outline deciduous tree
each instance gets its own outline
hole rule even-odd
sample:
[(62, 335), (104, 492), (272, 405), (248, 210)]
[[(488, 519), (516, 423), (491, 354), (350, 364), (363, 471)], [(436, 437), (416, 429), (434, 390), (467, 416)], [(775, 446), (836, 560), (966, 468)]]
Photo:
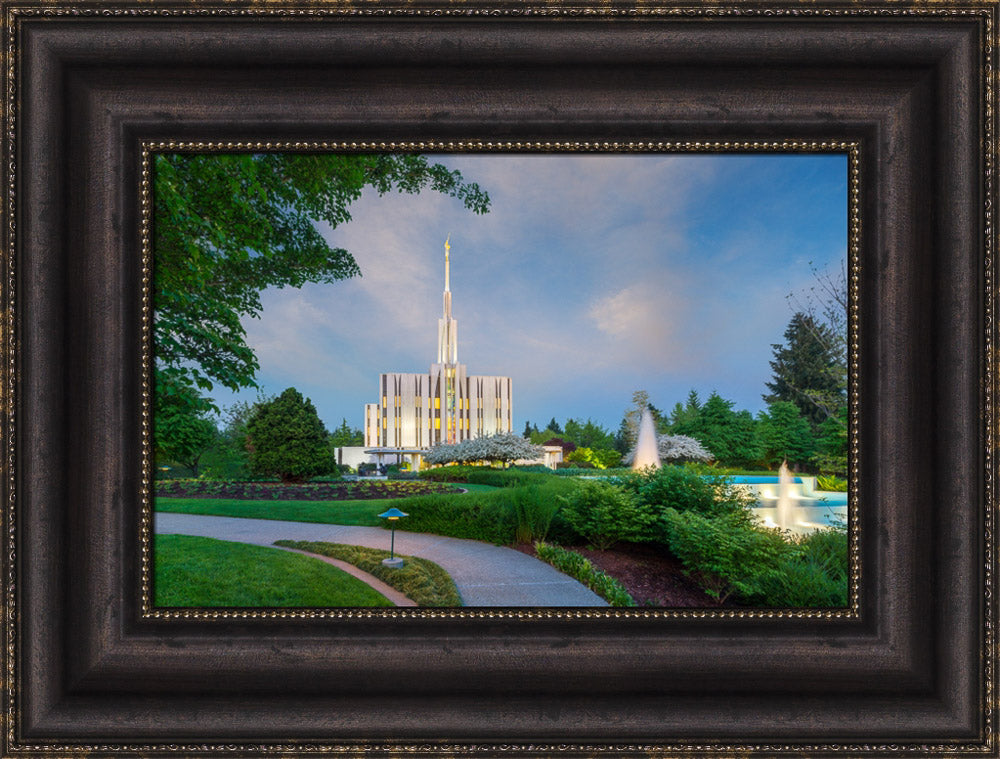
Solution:
[(313, 223), (321, 220), (334, 228), (350, 220), (349, 207), (367, 187), (381, 194), (394, 190), (413, 194), (426, 188), (458, 198), (475, 213), (486, 212), (490, 198), (476, 185), (465, 182), (459, 174), (418, 155), (386, 154), (208, 154), (180, 153), (159, 155), (155, 162), (154, 197), (154, 328), (156, 348), (156, 393), (169, 393), (172, 382), (209, 391), (216, 382), (232, 390), (253, 385), (258, 364), (240, 319), (260, 316), (260, 292), (267, 287), (299, 287), (308, 282), (330, 283), (360, 274), (358, 266), (348, 251), (330, 247)]
[(252, 470), (258, 474), (278, 477), (284, 482), (301, 481), (312, 476), (329, 473), (335, 468), (332, 453), (327, 443), (328, 434), (311, 401), (293, 388), (288, 388), (274, 400), (257, 406), (247, 425), (248, 448)]

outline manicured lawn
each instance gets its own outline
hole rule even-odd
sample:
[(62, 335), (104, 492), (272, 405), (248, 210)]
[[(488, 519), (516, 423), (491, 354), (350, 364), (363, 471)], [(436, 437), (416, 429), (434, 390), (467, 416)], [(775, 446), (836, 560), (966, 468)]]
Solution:
[(471, 493), (482, 492), (490, 492), (502, 489), (496, 486), (473, 483), (460, 483), (458, 486), (466, 490)]
[[(393, 505), (393, 501), (384, 499), (341, 501), (250, 500), (210, 498), (182, 498), (156, 497), (155, 501), (155, 511), (204, 515), (223, 516), (355, 526), (384, 526), (384, 520), (377, 517)], [(471, 492), (496, 491), (497, 487), (475, 484), (462, 484)], [(457, 492), (454, 497), (459, 498), (463, 495)]]
[(165, 607), (384, 607), (394, 605), (366, 584), (337, 568), (316, 559), (272, 548), (184, 535), (157, 535), (154, 544), (154, 606)]
[(193, 514), (345, 525), (378, 526), (385, 522), (376, 516), (391, 506), (391, 502), (386, 500), (352, 501), (264, 501), (258, 500), (155, 498), (156, 511)]

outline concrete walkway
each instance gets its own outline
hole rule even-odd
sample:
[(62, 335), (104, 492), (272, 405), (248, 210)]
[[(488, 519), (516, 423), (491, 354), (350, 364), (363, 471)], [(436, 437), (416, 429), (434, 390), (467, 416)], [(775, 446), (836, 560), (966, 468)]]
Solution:
[[(515, 550), (475, 541), (425, 534), (396, 531), (395, 549), (398, 554), (417, 556), (435, 562), (448, 572), (454, 581), (465, 606), (514, 607), (607, 607), (607, 602), (578, 582), (539, 560)], [(321, 541), (386, 549), (389, 544), (389, 532), (381, 528), (322, 524), (157, 512), (154, 517), (156, 533), (191, 535), (268, 546), (279, 540)]]

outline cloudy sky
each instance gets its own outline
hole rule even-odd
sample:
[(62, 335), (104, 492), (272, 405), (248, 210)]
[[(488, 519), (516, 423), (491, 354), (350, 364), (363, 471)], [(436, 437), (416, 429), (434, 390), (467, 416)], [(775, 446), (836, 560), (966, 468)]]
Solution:
[[(550, 419), (589, 418), (615, 431), (636, 389), (645, 389), (656, 406), (667, 410), (694, 388), (705, 398), (712, 389), (756, 414), (770, 373), (771, 344), (780, 342), (792, 312), (788, 294), (803, 295), (815, 281), (810, 267), (836, 271), (845, 261), (847, 242), (847, 157), (834, 155), (499, 155), (435, 157), (489, 191), (492, 211), (482, 217), (464, 209), (459, 201), (427, 191), (418, 195), (368, 193), (352, 207), (352, 221), (335, 229), (319, 227), (330, 244), (353, 253), (363, 277), (334, 284), (265, 291), (263, 318), (245, 320), (249, 343), (260, 360), (259, 384), (271, 395), (293, 385), (311, 399), (330, 430), (346, 418), (351, 427), (362, 427), (364, 403), (376, 401), (379, 372), (426, 372), (436, 357), (437, 322), (442, 310), (444, 240), (450, 234), (453, 314), (458, 323), (459, 359), (471, 374), (512, 376), (515, 431), (522, 431), (526, 420), (542, 427)], [(213, 396), (223, 407), (237, 398), (254, 399), (256, 391), (232, 395), (218, 388)]]

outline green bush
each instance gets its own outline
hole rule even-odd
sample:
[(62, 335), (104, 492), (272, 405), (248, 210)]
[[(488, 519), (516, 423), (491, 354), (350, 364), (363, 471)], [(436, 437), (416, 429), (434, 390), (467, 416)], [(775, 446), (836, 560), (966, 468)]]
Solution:
[(817, 486), (819, 490), (833, 492), (847, 492), (848, 488), (848, 480), (832, 475), (827, 476), (823, 475), (817, 475)]
[(744, 489), (734, 485), (728, 478), (701, 475), (694, 467), (669, 465), (656, 469), (648, 469), (623, 475), (616, 478), (616, 483), (636, 496), (640, 503), (653, 508), (658, 512), (665, 508), (672, 508), (680, 512), (693, 511), (706, 516), (741, 515), (747, 522), (751, 519), (749, 509), (754, 503), (753, 497)]
[[(564, 481), (554, 477), (529, 473), (519, 473), (527, 479), (527, 484), (502, 486), (499, 490), (486, 492), (471, 492), (454, 496), (430, 496), (407, 498), (397, 505), (411, 515), (400, 528), (415, 532), (428, 532), (441, 535), (478, 540), (504, 545), (544, 538), (557, 524), (557, 513), (560, 505), (559, 496), (572, 492), (579, 485), (574, 481)], [(565, 535), (565, 528), (560, 522), (557, 529), (560, 535)], [(485, 479), (491, 479), (490, 470), (483, 468)], [(498, 480), (479, 484), (496, 484)]]
[(503, 469), (491, 467), (460, 465), (452, 465), (421, 471), (419, 475), (421, 479), (443, 482), (464, 482), (504, 488), (547, 483), (554, 479), (552, 471), (542, 467), (540, 471), (518, 468)]
[(535, 546), (538, 557), (562, 572), (574, 578), (616, 607), (633, 607), (637, 605), (622, 584), (594, 566), (589, 560), (577, 553), (538, 541)]
[(422, 496), (409, 498), (397, 505), (410, 516), (398, 524), (397, 529), (415, 532), (425, 532), (439, 535), (476, 540), (502, 545), (514, 543), (516, 528), (516, 520), (509, 502), (502, 497), (502, 491), (483, 493), (472, 493), (450, 496)]
[(563, 466), (568, 462), (560, 462), (557, 469), (550, 472), (558, 477), (569, 478), (576, 477), (609, 479), (616, 476), (626, 475), (632, 473), (632, 469), (628, 467), (620, 467), (610, 468), (598, 471), (591, 468), (581, 468), (570, 462), (570, 466)]
[(453, 581), (446, 571), (437, 564), (418, 557), (402, 556), (405, 564), (400, 568), (390, 568), (383, 565), (382, 560), (390, 557), (390, 552), (379, 549), (322, 542), (280, 540), (274, 544), (345, 561), (374, 576), (402, 593), (420, 606), (429, 607), (451, 607), (462, 606), (461, 598)]
[(848, 589), (848, 546), (846, 533), (838, 530), (819, 531), (795, 540), (789, 540), (778, 530), (766, 529), (747, 523), (737, 515), (708, 517), (693, 511), (684, 512), (668, 509), (663, 515), (668, 545), (690, 574), (697, 578), (708, 594), (722, 602), (731, 594), (746, 604), (776, 608), (833, 608), (846, 606)]
[(759, 579), (757, 594), (747, 599), (751, 603), (778, 608), (837, 608), (846, 606), (848, 586), (846, 573), (831, 572), (829, 565), (817, 561), (810, 557), (795, 552), (789, 554), (775, 569)]
[(681, 511), (667, 507), (661, 516), (669, 548), (682, 563), (687, 571), (698, 579), (707, 593), (721, 603), (734, 593), (742, 599), (760, 598), (764, 591), (763, 587), (779, 569), (781, 558), (795, 548), (775, 530), (766, 530), (750, 525), (738, 514), (728, 514), (712, 518), (693, 510)]
[(528, 543), (538, 540), (544, 540), (547, 536), (555, 516), (561, 505), (559, 498), (556, 494), (557, 488), (536, 483), (520, 487), (507, 489), (501, 492), (509, 498), (516, 524), (515, 539), (517, 543)]
[(605, 550), (618, 541), (637, 541), (647, 538), (650, 526), (655, 522), (655, 517), (649, 509), (644, 509), (635, 494), (611, 483), (598, 480), (581, 481), (572, 493), (559, 497), (563, 505), (562, 514), (568, 524), (579, 534), (600, 550)]

